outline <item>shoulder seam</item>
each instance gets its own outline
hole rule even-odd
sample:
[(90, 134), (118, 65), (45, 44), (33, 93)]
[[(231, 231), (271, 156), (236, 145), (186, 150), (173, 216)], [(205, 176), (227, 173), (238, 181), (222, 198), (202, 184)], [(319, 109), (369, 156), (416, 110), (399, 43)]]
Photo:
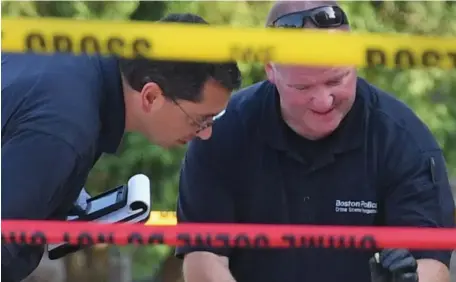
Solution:
[(411, 132), (408, 128), (403, 126), (400, 124), (394, 119), (390, 117), (387, 113), (382, 110), (376, 109), (374, 109), (376, 113), (378, 113), (384, 116), (389, 120), (390, 120), (395, 127), (405, 132), (410, 139), (411, 140), (413, 140), (413, 146), (415, 146), (420, 153), (428, 152), (433, 151), (442, 151), (442, 149), (440, 148), (436, 148), (422, 149), (422, 147), (418, 145), (418, 141), (416, 137)]
[[(369, 108), (373, 113), (382, 115), (384, 116), (393, 123), (395, 127), (400, 129), (404, 131), (413, 142), (413, 146), (415, 146), (420, 153), (426, 152), (431, 150), (424, 150), (418, 145), (418, 141), (414, 135), (405, 127), (400, 124), (387, 113), (381, 109), (376, 108), (371, 104), (369, 104)], [(375, 87), (369, 87), (369, 91), (373, 94), (376, 95), (380, 95)], [(413, 111), (412, 109), (411, 109), (414, 114), (416, 115)], [(433, 150), (437, 150), (438, 149), (431, 149)], [(438, 150), (440, 150), (441, 151), (440, 147)]]

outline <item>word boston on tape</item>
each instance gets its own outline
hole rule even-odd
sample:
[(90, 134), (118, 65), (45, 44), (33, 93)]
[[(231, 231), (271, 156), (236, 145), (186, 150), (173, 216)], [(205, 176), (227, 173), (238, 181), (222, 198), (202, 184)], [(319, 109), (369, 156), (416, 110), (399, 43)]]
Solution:
[(259, 28), (233, 28), (225, 26), (214, 26), (167, 23), (69, 20), (48, 18), (2, 18), (2, 52), (23, 52), (89, 54), (113, 55), (131, 58), (135, 57), (156, 58), (174, 60), (215, 62), (230, 61), (255, 62), (266, 62), (273, 61), (278, 63), (340, 66), (373, 67), (377, 66), (403, 69), (435, 67), (445, 69), (456, 69), (456, 38), (448, 37), (429, 37), (400, 34), (385, 34), (315, 30), (307, 30)]

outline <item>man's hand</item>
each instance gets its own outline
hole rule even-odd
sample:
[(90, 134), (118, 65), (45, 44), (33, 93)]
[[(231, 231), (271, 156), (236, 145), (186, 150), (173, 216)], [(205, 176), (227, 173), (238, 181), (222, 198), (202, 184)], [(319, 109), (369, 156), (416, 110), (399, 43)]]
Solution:
[(70, 217), (77, 216), (83, 216), (85, 215), (85, 211), (87, 207), (87, 200), (92, 197), (88, 194), (84, 187), (83, 187), (77, 199), (74, 203), (74, 205), (69, 214)]
[(228, 257), (220, 256), (209, 252), (201, 251), (197, 251), (185, 255), (183, 263), (183, 274), (185, 282), (236, 282), (229, 270), (229, 261)]
[(79, 195), (77, 200), (76, 200), (75, 204), (79, 206), (83, 209), (85, 210), (87, 206), (87, 200), (92, 197), (88, 194), (84, 187), (83, 187)]
[(374, 255), (369, 261), (371, 272), (371, 282), (418, 282), (418, 278), (417, 267), (418, 269), (417, 261), (409, 251), (405, 249), (386, 249), (381, 252)]

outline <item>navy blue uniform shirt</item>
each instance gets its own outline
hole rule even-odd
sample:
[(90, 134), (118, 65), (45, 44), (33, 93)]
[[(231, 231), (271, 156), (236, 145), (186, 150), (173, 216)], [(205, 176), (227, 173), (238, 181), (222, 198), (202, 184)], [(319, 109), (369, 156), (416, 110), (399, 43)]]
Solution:
[[(125, 111), (121, 79), (117, 60), (113, 58), (106, 58), (57, 54), (51, 55), (16, 54), (2, 54), (2, 91), (1, 95), (2, 111), (2, 184), (1, 213), (2, 219), (64, 219), (80, 192), (92, 167), (103, 152), (114, 153), (121, 141), (125, 125)], [(2, 278), (6, 281), (19, 281), (30, 273), (37, 265), (42, 255), (42, 247), (28, 248), (2, 244)]]
[[(430, 132), (409, 108), (400, 101), (359, 78), (354, 106), (335, 133), (327, 139), (315, 142), (304, 140), (287, 127), (280, 116), (278, 94), (276, 88), (268, 82), (261, 82), (242, 90), (231, 99), (225, 114), (214, 126), (212, 137), (208, 141), (195, 140), (190, 145), (182, 167), (177, 211), (179, 222), (289, 224), (373, 226), (372, 225), (446, 227), (454, 226), (454, 203), (441, 150)], [(180, 247), (175, 251), (178, 258), (192, 251), (203, 250), (229, 257), (229, 268), (237, 282), (285, 282), (318, 281), (327, 282), (340, 281), (363, 282), (370, 281), (368, 261), (374, 251), (360, 250), (340, 250), (316, 248), (296, 249), (231, 249), (195, 247)], [(415, 258), (434, 258), (448, 265), (452, 251), (413, 251)]]

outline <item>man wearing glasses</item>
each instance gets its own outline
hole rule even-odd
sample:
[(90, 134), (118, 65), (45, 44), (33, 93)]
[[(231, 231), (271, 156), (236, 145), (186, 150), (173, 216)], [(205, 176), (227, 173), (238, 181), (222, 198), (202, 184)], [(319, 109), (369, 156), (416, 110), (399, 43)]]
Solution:
[[(354, 67), (320, 67), (301, 65), (286, 65), (270, 62), (265, 67), (268, 80), (243, 89), (233, 96), (222, 119), (214, 125), (211, 140), (195, 140), (191, 142), (182, 168), (177, 212), (179, 222), (201, 222), (328, 225), (454, 227), (454, 207), (442, 152), (430, 131), (408, 107), (393, 97), (358, 77)], [(291, 249), (240, 249), (230, 248), (178, 247), (175, 254), (183, 258), (184, 276), (186, 282), (210, 282), (214, 281), (261, 282), (343, 281), (358, 282), (449, 282), (448, 266), (452, 251), (411, 251), (403, 249), (373, 251), (311, 248)], [(274, 5), (266, 21), (269, 28), (317, 28), (350, 31), (349, 21), (343, 10), (335, 2), (283, 1)]]
[[(2, 54), (2, 184), (1, 213), (2, 219), (19, 219), (52, 220), (65, 219), (84, 185), (89, 172), (102, 153), (115, 153), (125, 132), (139, 132), (154, 144), (167, 148), (184, 144), (196, 137), (207, 139), (211, 136), (211, 127), (214, 120), (225, 108), (232, 91), (240, 86), (240, 72), (235, 63), (215, 64), (137, 59), (132, 60), (93, 56), (75, 56), (56, 54), (47, 56), (28, 54)], [(29, 275), (37, 266), (43, 254), (43, 248), (2, 244), (2, 282), (17, 282)], [(206, 23), (202, 18), (189, 14), (173, 14), (161, 20), (169, 22)]]

